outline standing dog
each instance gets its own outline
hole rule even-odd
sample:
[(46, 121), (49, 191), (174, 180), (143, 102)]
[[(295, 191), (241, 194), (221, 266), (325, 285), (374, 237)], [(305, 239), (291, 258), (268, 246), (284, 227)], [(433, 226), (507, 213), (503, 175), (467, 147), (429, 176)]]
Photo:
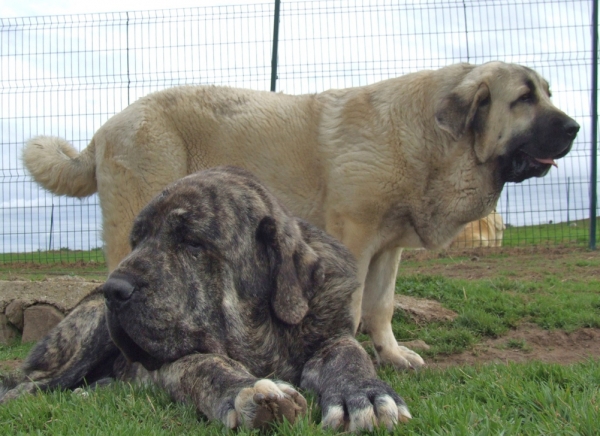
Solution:
[(56, 194), (84, 197), (98, 191), (103, 217), (103, 228), (109, 271), (131, 251), (126, 241), (135, 215), (156, 194), (174, 180), (201, 169), (222, 165), (240, 166), (254, 173), (294, 214), (323, 229), (345, 244), (357, 259), (359, 280), (364, 286), (364, 294), (358, 293), (353, 303), (355, 324), (362, 320), (362, 326), (371, 337), (380, 360), (400, 368), (417, 367), (424, 363), (420, 356), (397, 343), (391, 328), (396, 273), (403, 247), (437, 248), (448, 244), (467, 223), (488, 215), (494, 208), (505, 183), (546, 175), (555, 160), (567, 154), (580, 126), (551, 103), (548, 83), (532, 69), (512, 64), (493, 62), (478, 66), (459, 64), (433, 71), (423, 71), (367, 86), (298, 96), (220, 87), (179, 87), (158, 92), (141, 99), (107, 121), (79, 155), (64, 139), (41, 137), (30, 140), (23, 153), (25, 165), (38, 183)]
[(285, 417), (292, 422), (306, 411), (306, 401), (289, 383), (262, 378), (270, 375), (316, 392), (323, 411), (323, 426), (355, 431), (381, 425), (391, 430), (396, 423), (411, 418), (404, 401), (386, 384), (378, 379), (369, 356), (355, 339), (351, 298), (360, 289), (354, 259), (344, 246), (323, 231), (289, 215), (281, 204), (248, 172), (233, 168), (218, 168), (191, 175), (171, 185), (144, 208), (135, 221), (130, 239), (133, 250), (112, 273), (100, 291), (92, 294), (34, 348), (24, 365), (24, 381), (3, 394), (3, 401), (37, 389), (70, 388), (108, 377), (157, 383), (168, 391), (175, 400), (190, 402), (211, 419), (222, 421), (226, 426), (256, 428)]

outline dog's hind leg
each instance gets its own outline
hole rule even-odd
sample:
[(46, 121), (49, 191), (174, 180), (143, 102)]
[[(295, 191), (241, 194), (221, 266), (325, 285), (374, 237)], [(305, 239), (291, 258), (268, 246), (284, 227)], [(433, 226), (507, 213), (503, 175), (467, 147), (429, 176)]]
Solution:
[(318, 395), (323, 417), (322, 422), (323, 427), (353, 431), (370, 430), (378, 426), (385, 426), (389, 431), (399, 422), (406, 422), (412, 417), (404, 401), (389, 385), (378, 379), (375, 370), (368, 354), (352, 336), (346, 336), (328, 341), (306, 364), (302, 374), (301, 387), (315, 391)]
[(42, 339), (34, 347), (18, 372), (4, 380), (0, 389), (0, 403), (19, 397), (23, 394), (56, 388), (63, 389), (71, 389), (84, 384), (90, 384), (107, 377), (114, 377), (115, 363), (121, 354), (110, 338), (104, 315), (105, 307), (102, 291), (98, 288), (81, 302), (73, 311)]
[(206, 415), (209, 419), (222, 421), (228, 428), (244, 427), (249, 429), (266, 427), (273, 422), (280, 422), (284, 418), (292, 423), (307, 411), (306, 400), (289, 384), (274, 380), (259, 379), (251, 375), (242, 364), (224, 356), (209, 354), (192, 354), (166, 365), (151, 374), (152, 380), (168, 391), (174, 400), (187, 403), (192, 402), (199, 411)]
[(147, 118), (150, 114), (144, 111), (137, 113), (128, 112), (130, 116), (117, 115), (107, 122), (95, 135), (97, 149), (102, 151), (97, 161), (96, 174), (99, 198), (102, 211), (102, 234), (105, 245), (105, 254), (109, 273), (113, 271), (124, 257), (130, 252), (129, 237), (134, 218), (151, 199), (174, 181), (189, 174), (186, 144), (170, 122), (164, 125), (162, 120)]

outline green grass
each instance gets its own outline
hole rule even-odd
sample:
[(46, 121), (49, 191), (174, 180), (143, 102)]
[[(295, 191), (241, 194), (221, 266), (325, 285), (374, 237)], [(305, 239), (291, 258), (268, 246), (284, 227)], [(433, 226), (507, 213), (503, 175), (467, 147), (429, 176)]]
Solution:
[[(444, 370), (427, 370), (399, 374), (388, 368), (379, 371), (380, 376), (389, 383), (404, 397), (414, 417), (411, 422), (396, 429), (395, 435), (518, 435), (550, 434), (563, 435), (596, 435), (600, 409), (600, 362), (589, 361), (578, 365), (563, 366), (538, 363), (457, 367)], [(0, 434), (36, 434), (69, 435), (92, 434), (137, 435), (164, 435), (185, 434), (212, 435), (231, 434), (244, 435), (261, 433), (243, 431), (229, 432), (219, 423), (209, 423), (190, 406), (172, 403), (165, 393), (155, 388), (145, 388), (124, 383), (115, 383), (110, 386), (88, 391), (83, 395), (70, 392), (60, 392), (24, 397), (0, 406)], [(313, 395), (305, 393), (311, 405), (309, 415), (293, 426), (286, 423), (275, 426), (270, 433), (284, 435), (310, 435), (333, 434), (319, 429), (320, 412)], [(375, 434), (386, 434), (380, 430)]]
[(17, 359), (24, 359), (27, 355), (33, 346), (33, 343), (20, 344), (20, 336), (13, 343), (8, 345), (0, 344), (0, 361), (12, 360)]
[(0, 253), (0, 265), (14, 263), (52, 264), (83, 262), (92, 262), (104, 264), (105, 260), (103, 251), (100, 247), (87, 251), (81, 250), (71, 250), (67, 248), (61, 248), (60, 250), (40, 251), (21, 253)]
[(97, 280), (104, 280), (107, 275), (107, 269), (102, 249), (98, 248), (87, 251), (71, 250), (64, 248), (56, 251), (39, 251), (27, 253), (0, 253), (0, 280), (24, 279), (29, 280), (42, 280), (48, 276), (69, 275), (75, 275)]
[(567, 366), (552, 365), (536, 362), (524, 364), (492, 365), (473, 367), (456, 367), (445, 370), (426, 370), (399, 376), (391, 370), (380, 371), (382, 378), (391, 383), (395, 389), (403, 395), (416, 419), (395, 434), (451, 435), (550, 434), (571, 434), (592, 435), (597, 434), (597, 420), (600, 416), (600, 392), (597, 388), (600, 377), (600, 362), (589, 361), (582, 364)]
[[(563, 222), (562, 223), (515, 227), (509, 226), (505, 229), (503, 236), (503, 246), (508, 247), (512, 247), (534, 245), (548, 245), (563, 244), (585, 246), (589, 245), (589, 219), (573, 221), (569, 223)], [(597, 223), (596, 242), (600, 241), (600, 219), (597, 218)]]

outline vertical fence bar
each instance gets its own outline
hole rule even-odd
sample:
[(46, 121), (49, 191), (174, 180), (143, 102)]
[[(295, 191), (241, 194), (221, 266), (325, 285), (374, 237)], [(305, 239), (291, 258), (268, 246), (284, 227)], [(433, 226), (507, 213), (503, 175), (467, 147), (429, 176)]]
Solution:
[(131, 85), (130, 68), (130, 64), (129, 41), (129, 12), (126, 12), (126, 50), (127, 72), (127, 104), (129, 107), (130, 103), (130, 89)]
[(275, 92), (276, 88), (277, 72), (278, 50), (279, 23), (280, 13), (280, 0), (275, 0), (274, 19), (273, 42), (272, 58), (271, 69), (271, 86), (270, 91)]
[(51, 214), (50, 225), (50, 230), (48, 247), (48, 251), (51, 251), (52, 247), (53, 226), (54, 208), (54, 201), (52, 204)]
[(470, 63), (469, 42), (468, 32), (467, 17), (467, 9), (465, 1), (463, 1), (463, 13), (465, 25), (465, 41), (466, 45), (467, 63)]
[(567, 208), (567, 225), (570, 225), (570, 177), (567, 177), (567, 190), (566, 194)]
[(592, 251), (596, 249), (596, 220), (597, 198), (597, 135), (598, 113), (598, 0), (593, 0), (592, 23), (592, 103), (592, 130), (591, 139), (592, 143), (591, 152), (591, 178), (590, 201), (590, 232), (589, 247)]

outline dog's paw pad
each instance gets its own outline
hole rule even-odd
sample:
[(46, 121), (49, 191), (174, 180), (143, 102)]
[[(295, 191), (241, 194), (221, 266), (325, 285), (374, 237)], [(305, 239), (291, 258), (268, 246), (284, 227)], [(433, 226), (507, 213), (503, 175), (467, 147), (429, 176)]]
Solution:
[(294, 389), (289, 384), (263, 379), (256, 382), (253, 387), (245, 388), (240, 391), (235, 400), (235, 409), (237, 416), (236, 421), (248, 428), (261, 428), (272, 422), (280, 422), (285, 418), (291, 423), (295, 422), (297, 418), (305, 414), (307, 409), (306, 400)]
[(382, 350), (378, 355), (378, 359), (380, 363), (389, 364), (400, 370), (418, 369), (425, 365), (425, 362), (419, 354), (404, 346), (399, 345), (395, 347)]

